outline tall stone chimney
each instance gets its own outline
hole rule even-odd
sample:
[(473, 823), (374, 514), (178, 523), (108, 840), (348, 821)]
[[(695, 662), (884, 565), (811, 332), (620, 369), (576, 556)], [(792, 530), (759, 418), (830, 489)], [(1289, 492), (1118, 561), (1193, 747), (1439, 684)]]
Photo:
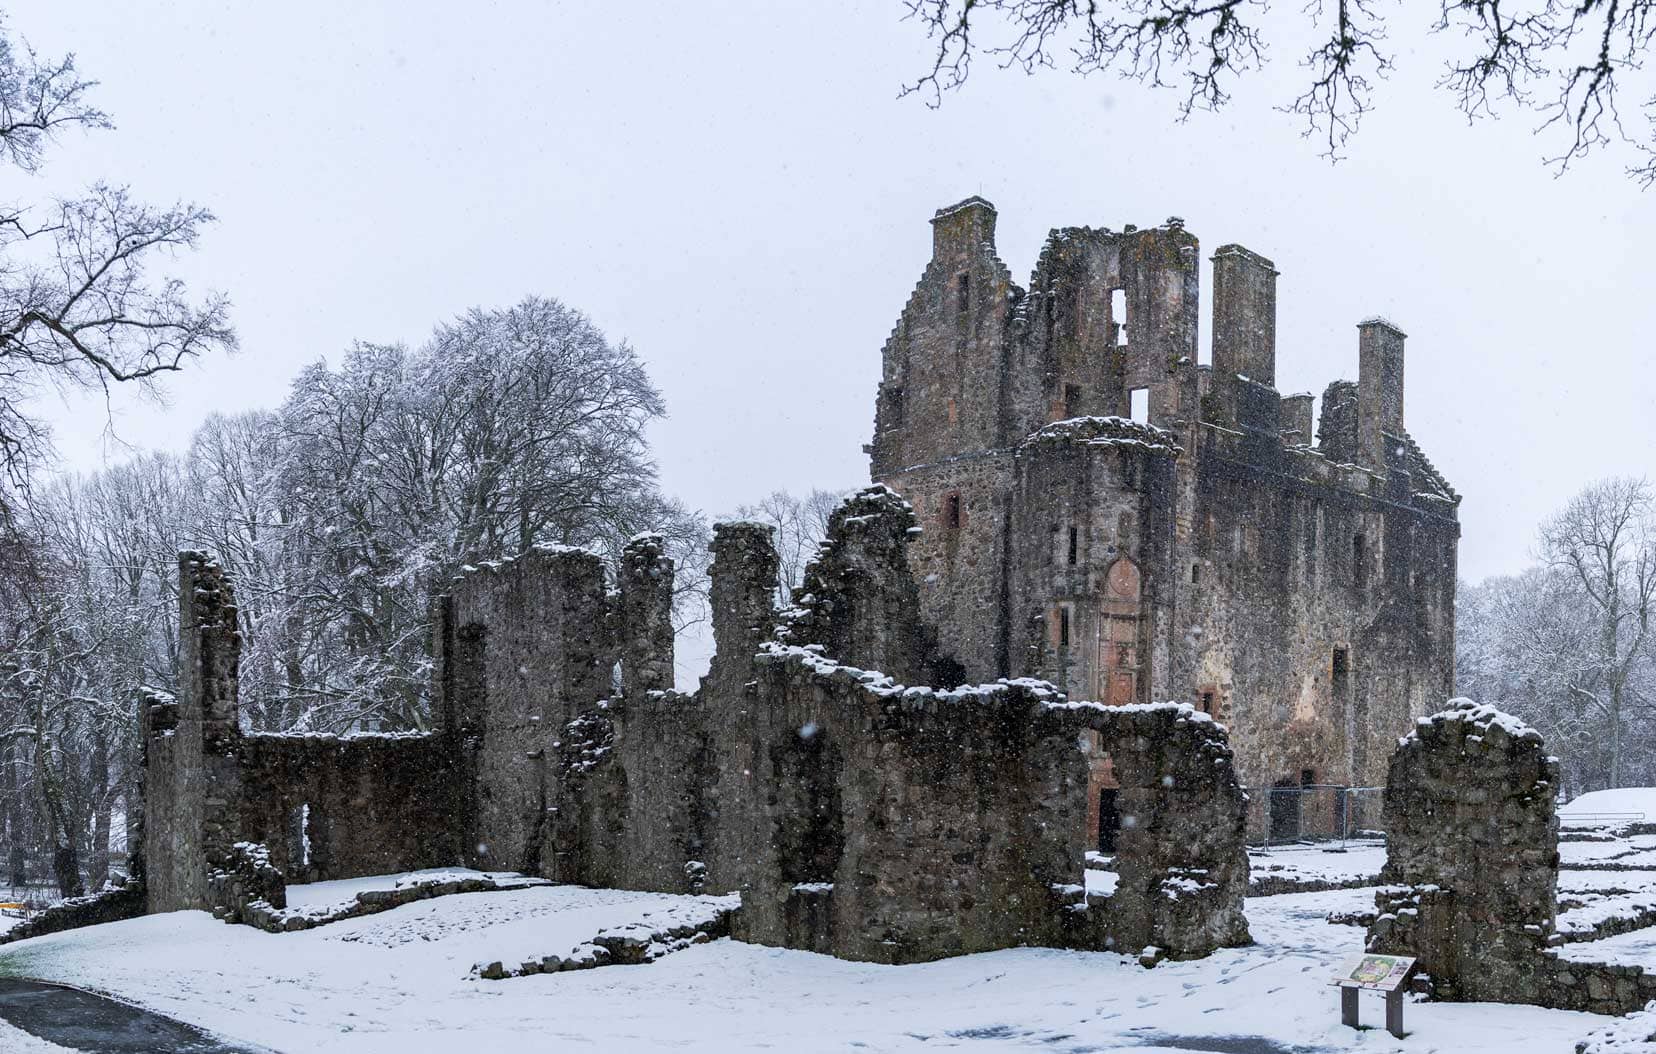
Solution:
[(1395, 324), (1376, 316), (1359, 324), (1358, 430), (1360, 463), (1367, 467), (1385, 473), (1387, 461), (1382, 431), (1400, 434), (1404, 431), (1404, 345), (1406, 336)]

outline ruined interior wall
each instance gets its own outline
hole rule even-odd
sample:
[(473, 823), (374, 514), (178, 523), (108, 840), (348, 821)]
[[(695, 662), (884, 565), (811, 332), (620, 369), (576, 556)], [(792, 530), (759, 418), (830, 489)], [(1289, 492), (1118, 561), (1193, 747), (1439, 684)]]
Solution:
[(241, 640), (232, 585), (222, 568), (203, 552), (180, 552), (179, 695), (175, 705), (154, 697), (144, 701), (142, 722), (145, 744), (147, 816), (144, 837), (149, 910), (158, 912), (208, 907), (207, 872), (213, 861), (224, 857), (237, 839), (234, 814), (241, 797), (240, 772), (234, 753), (239, 734), (237, 702), (238, 666)]
[(615, 656), (602, 560), (594, 553), (581, 549), (537, 547), (514, 559), (472, 569), (453, 584), (451, 595), (452, 650), (438, 656), (433, 679), (442, 685), (456, 720), (472, 743), (475, 771), (467, 861), (473, 867), (541, 873), (547, 814), (555, 789), (549, 783), (549, 751), (560, 730), (578, 713), (611, 695)]
[(1060, 833), (1079, 829), (1085, 773), (1079, 750), (1042, 751), (1030, 725), (1039, 719), (1039, 691), (1015, 687), (951, 692), (871, 690), (844, 668), (817, 663), (807, 652), (783, 650), (761, 661), (756, 695), (766, 704), (752, 709), (748, 734), (761, 748), (757, 781), (761, 820), (745, 833), (751, 867), (737, 934), (744, 939), (867, 961), (902, 963), (1023, 944), (1058, 944), (1062, 886), (1081, 880), (1082, 847)]
[[(875, 962), (902, 963), (1019, 945), (1075, 947), (1135, 953), (1154, 945), (1173, 957), (1194, 957), (1249, 940), (1241, 908), (1247, 885), (1241, 800), (1221, 728), (1187, 707), (1063, 704), (1047, 685), (1027, 680), (946, 691), (897, 687), (885, 678), (829, 663), (813, 652), (776, 646), (761, 659), (757, 694), (771, 705), (754, 711), (751, 735), (766, 746), (760, 784), (777, 789), (763, 798), (762, 821), (748, 832), (756, 865), (745, 888), (738, 937)], [(1135, 819), (1116, 856), (1122, 884), (1111, 898), (1084, 897), (1082, 868), (1088, 785), (1087, 731), (1097, 731), (1122, 771), (1124, 807)]]
[(441, 735), (253, 735), (243, 736), (237, 749), (244, 788), (237, 827), (241, 839), (266, 845), (271, 863), (291, 882), (321, 881), (460, 864), (462, 848), (458, 835), (458, 799), (465, 792), (454, 771), (450, 743)]
[(638, 699), (613, 700), (574, 719), (562, 734), (554, 802), (555, 821), (547, 876), (556, 880), (600, 887), (696, 894), (708, 889), (708, 859), (712, 855), (713, 821), (711, 798), (718, 777), (705, 708), (695, 696), (665, 692)]
[(906, 557), (911, 538), (921, 534), (910, 504), (883, 485), (874, 485), (847, 497), (830, 516), (827, 538), (808, 565), (778, 632), (779, 641), (817, 644), (844, 663), (882, 671), (902, 683), (931, 683), (934, 671), (933, 644), (922, 621), (918, 594)]
[[(214, 907), (210, 873), (232, 867), (237, 843), (263, 843), (271, 861), (291, 881), (342, 878), (457, 863), (456, 800), (462, 789), (454, 774), (449, 736), (290, 736), (245, 734), (240, 727), (236, 675), (240, 644), (233, 585), (220, 567), (203, 553), (180, 553), (181, 589), (179, 699), (148, 692), (140, 701), (144, 795), (143, 854), (149, 911)], [(300, 806), (310, 805), (311, 862), (302, 862)]]

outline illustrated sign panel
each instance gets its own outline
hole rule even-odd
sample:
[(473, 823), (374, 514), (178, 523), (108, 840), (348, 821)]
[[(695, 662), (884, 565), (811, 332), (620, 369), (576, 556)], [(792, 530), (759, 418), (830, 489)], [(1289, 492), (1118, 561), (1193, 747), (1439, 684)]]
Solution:
[(1342, 973), (1336, 979), (1335, 983), (1341, 986), (1389, 992), (1395, 991), (1405, 982), (1417, 959), (1411, 957), (1365, 954), (1349, 962)]

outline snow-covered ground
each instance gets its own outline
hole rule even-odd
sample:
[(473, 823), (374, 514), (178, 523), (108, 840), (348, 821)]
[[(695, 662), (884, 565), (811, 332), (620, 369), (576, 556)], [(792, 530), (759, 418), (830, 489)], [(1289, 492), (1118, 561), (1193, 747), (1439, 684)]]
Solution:
[(517, 882), (527, 884), (533, 882), (514, 872), (482, 872), (464, 868), (435, 868), (402, 873), (304, 884), (291, 884), (286, 887), (287, 904), (291, 908), (318, 908), (341, 907), (354, 903), (358, 892), (392, 890), (421, 884), (479, 878), (487, 878), (501, 884)]
[[(1605, 1018), (1518, 1006), (1423, 1004), (1408, 1007), (1409, 1037), (1399, 1043), (1380, 1031), (1354, 1032), (1339, 1025), (1337, 995), (1327, 982), (1341, 961), (1362, 949), (1362, 930), (1326, 922), (1328, 913), (1372, 907), (1370, 888), (1253, 898), (1247, 909), (1256, 945), (1147, 970), (1121, 955), (1024, 948), (904, 967), (885, 967), (722, 940), (688, 948), (652, 963), (484, 982), (470, 972), (479, 959), (559, 951), (609, 927), (680, 909), (689, 898), (563, 886), (431, 899), (302, 933), (276, 934), (220, 923), (201, 912), (172, 913), (39, 938), (0, 949), (0, 970), (100, 990), (239, 1040), (291, 1052), (374, 1054), (435, 1051), (661, 1050), (926, 1051), (942, 1048), (1078, 1052), (1114, 1049), (1411, 1052), (1564, 1052)], [(1371, 1023), (1383, 1021), (1380, 1001), (1365, 996), (1363, 1013)], [(1265, 1045), (1241, 1047), (1222, 1037), (1265, 1037)]]
[[(1256, 945), (1146, 970), (1133, 957), (1021, 948), (907, 967), (885, 967), (722, 940), (688, 947), (650, 963), (486, 981), (477, 968), (567, 954), (600, 933), (630, 926), (665, 929), (731, 905), (732, 900), (559, 886), (440, 896), (298, 933), (273, 934), (218, 922), (201, 912), (179, 912), (39, 938), (0, 948), (0, 971), (108, 993), (236, 1040), (281, 1051), (362, 1054), (465, 1050), (515, 1052), (589, 1048), (610, 1051), (783, 1049), (792, 1054), (820, 1051), (1035, 1050), (1076, 1054), (1113, 1049), (1243, 1051), (1259, 1054), (1322, 1054), (1339, 1051), (1569, 1054), (1579, 1040), (1611, 1019), (1531, 1007), (1484, 1004), (1410, 1004), (1403, 1042), (1376, 1028), (1356, 1033), (1339, 1025), (1337, 993), (1327, 983), (1337, 966), (1362, 949), (1362, 929), (1328, 922), (1328, 916), (1373, 910), (1373, 887), (1251, 897), (1246, 908)], [(1656, 837), (1564, 843), (1559, 895), (1571, 901), (1560, 926), (1575, 929), (1641, 910), (1656, 898), (1656, 858)], [(1369, 842), (1335, 852), (1309, 845), (1249, 853), (1253, 877), (1306, 883), (1372, 880), (1384, 864), (1384, 846)], [(358, 893), (465, 875), (427, 872), (289, 887), (290, 903), (306, 911), (351, 903)], [(1656, 927), (1561, 947), (1568, 959), (1656, 966)], [(1086, 872), (1089, 892), (1108, 892), (1116, 878), (1097, 857)], [(0, 1050), (55, 1054), (55, 1047), (17, 1040), (0, 1022)], [(1363, 1017), (1377, 1027), (1384, 1019), (1380, 998), (1364, 994)]]
[(1619, 869), (1656, 869), (1656, 834), (1614, 839), (1610, 841), (1566, 841), (1559, 844), (1561, 867), (1611, 867)]
[(1559, 809), (1560, 820), (1566, 824), (1586, 822), (1589, 817), (1622, 817), (1656, 823), (1656, 787), (1639, 787), (1590, 792), (1579, 796)]
[(1376, 841), (1353, 842), (1347, 844), (1274, 846), (1268, 849), (1250, 849), (1250, 879), (1257, 883), (1263, 880), (1276, 879), (1302, 884), (1325, 883), (1336, 885), (1358, 881), (1375, 882), (1387, 858), (1384, 843)]
[(39, 1039), (27, 1032), (12, 1026), (0, 1019), (0, 1050), (7, 1054), (77, 1054), (73, 1050)]

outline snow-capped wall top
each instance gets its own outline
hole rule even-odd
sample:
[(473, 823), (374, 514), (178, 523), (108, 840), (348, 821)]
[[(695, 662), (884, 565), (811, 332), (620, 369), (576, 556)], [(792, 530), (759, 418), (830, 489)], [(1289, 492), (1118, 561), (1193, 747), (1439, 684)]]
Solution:
[(1044, 426), (1024, 439), (1019, 448), (1020, 452), (1035, 445), (1047, 443), (1073, 443), (1093, 445), (1136, 445), (1177, 456), (1181, 449), (1174, 433), (1157, 427), (1116, 416), (1082, 416), (1054, 422)]
[(1468, 698), (1460, 697), (1449, 701), (1445, 709), (1437, 713), (1418, 719), (1416, 730), (1400, 740), (1400, 746), (1406, 746), (1412, 741), (1418, 742), (1420, 730), (1434, 725), (1452, 722), (1463, 722), (1475, 725), (1484, 730), (1496, 727), (1515, 739), (1532, 738), (1540, 742), (1541, 733), (1518, 718), (1487, 704), (1479, 704)]

